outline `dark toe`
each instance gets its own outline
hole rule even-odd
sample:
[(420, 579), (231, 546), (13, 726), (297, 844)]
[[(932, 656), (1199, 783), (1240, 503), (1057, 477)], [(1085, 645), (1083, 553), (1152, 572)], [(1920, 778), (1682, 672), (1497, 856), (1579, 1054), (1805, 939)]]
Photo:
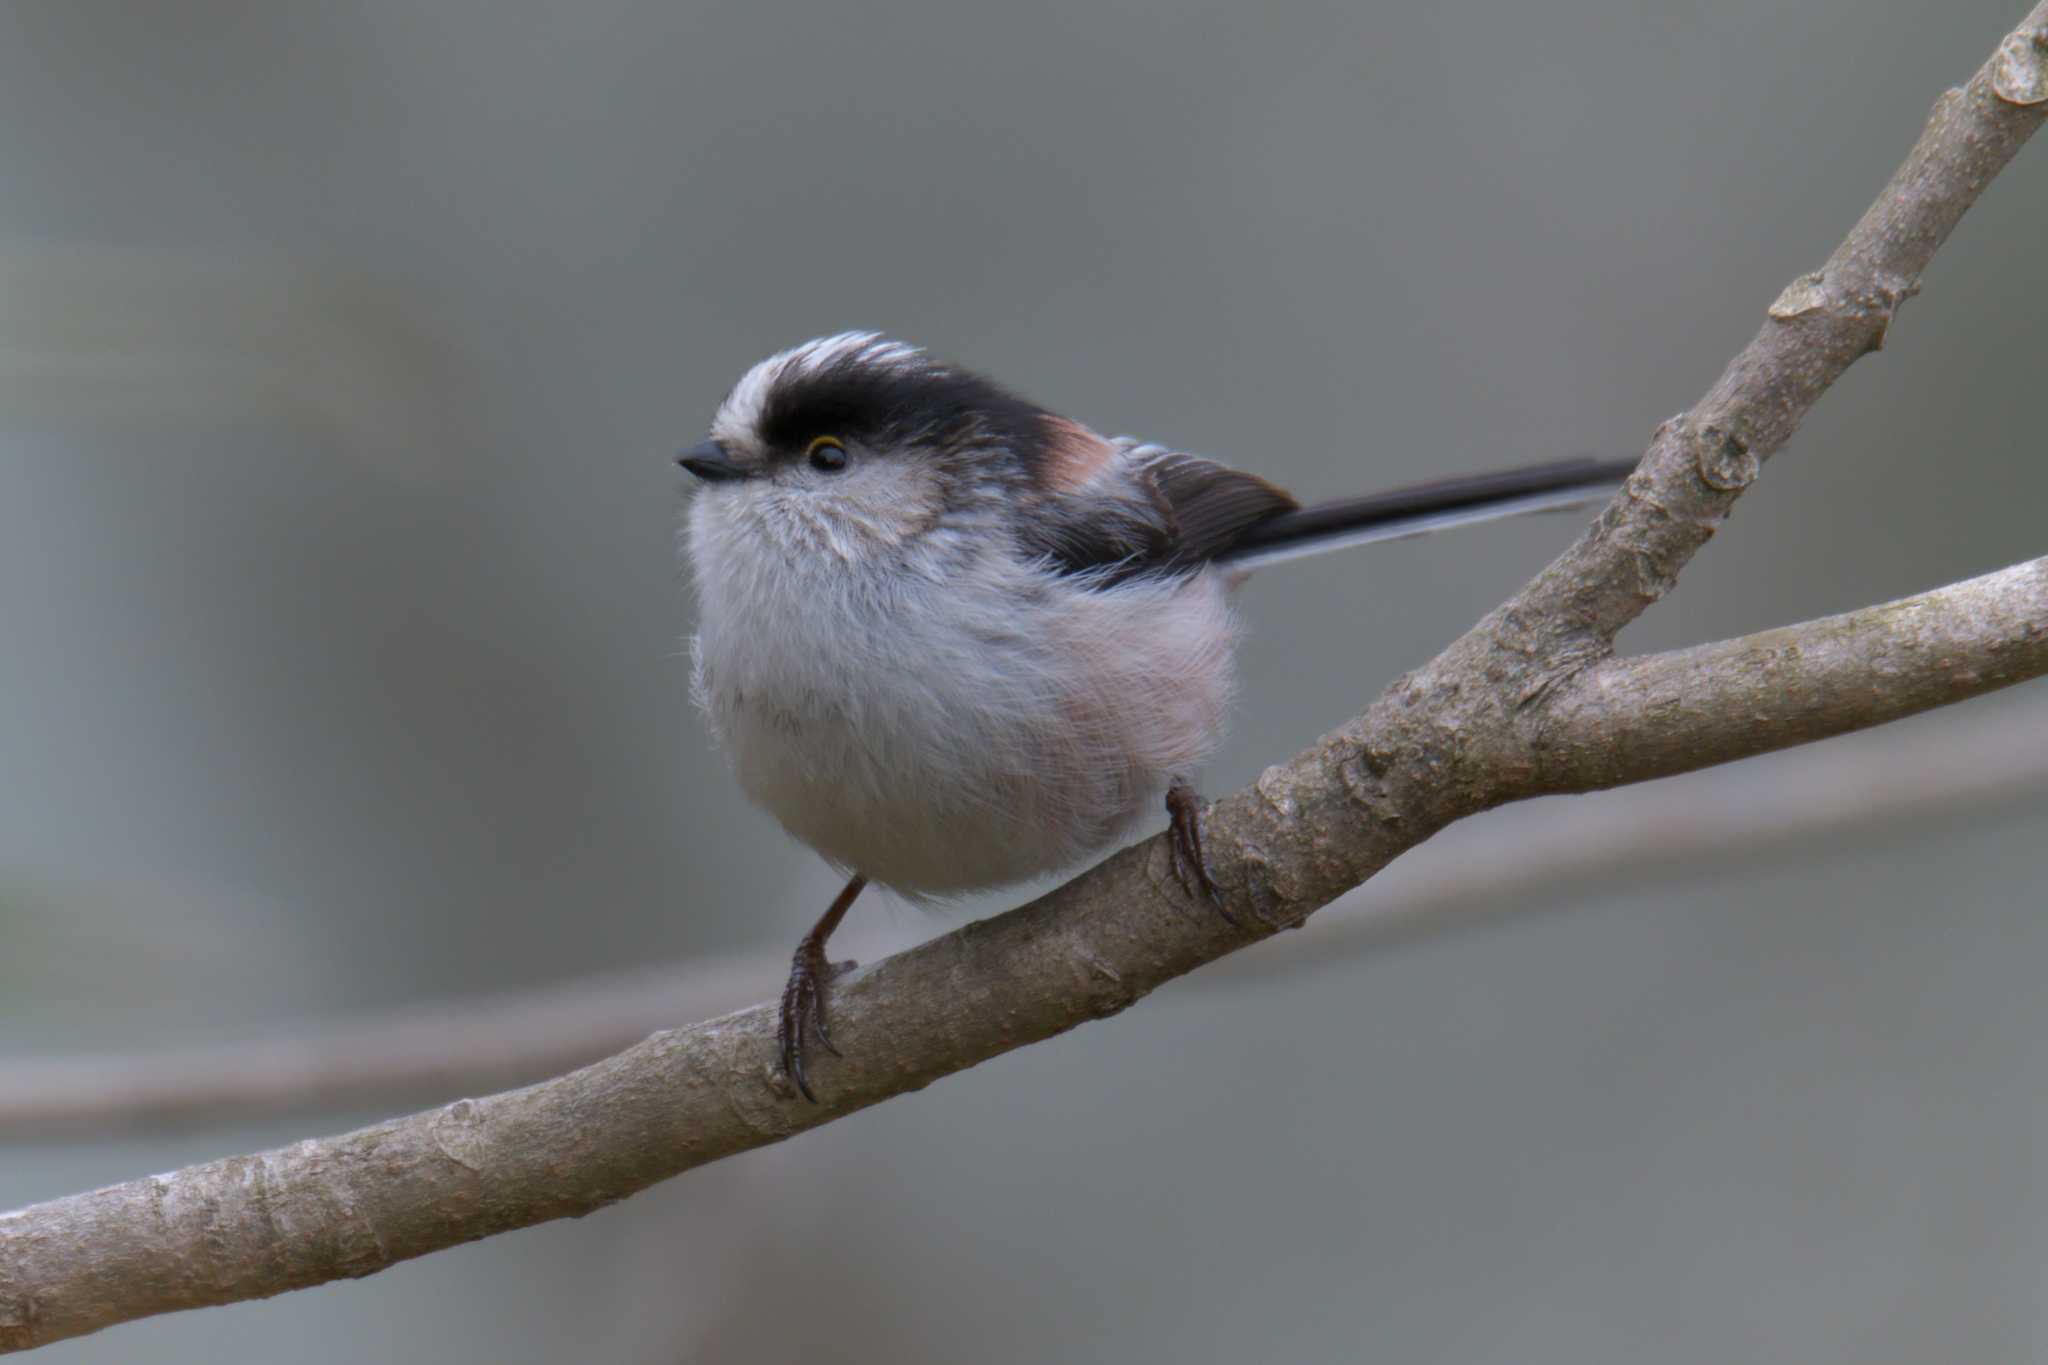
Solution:
[(1166, 800), (1169, 817), (1169, 846), (1173, 871), (1189, 899), (1206, 898), (1224, 920), (1235, 927), (1240, 922), (1223, 903), (1207, 863), (1203, 847), (1200, 797), (1186, 781), (1176, 779), (1169, 787)]

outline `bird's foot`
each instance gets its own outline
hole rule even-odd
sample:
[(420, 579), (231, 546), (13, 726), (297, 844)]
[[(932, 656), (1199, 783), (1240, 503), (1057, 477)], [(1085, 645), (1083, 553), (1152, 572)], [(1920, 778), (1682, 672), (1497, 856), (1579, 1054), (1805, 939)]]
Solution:
[(841, 1055), (829, 1035), (824, 998), (825, 988), (833, 976), (856, 965), (851, 962), (834, 964), (827, 962), (824, 945), (866, 883), (865, 876), (857, 874), (850, 879), (823, 916), (804, 937), (794, 955), (781, 1003), (779, 1023), (780, 1057), (784, 1073), (808, 1102), (819, 1102), (809, 1083), (804, 1065), (807, 1032), (835, 1057)]
[(825, 987), (832, 977), (854, 963), (831, 964), (826, 960), (823, 941), (807, 936), (793, 957), (789, 977), (781, 1000), (779, 1037), (782, 1069), (807, 1101), (818, 1102), (810, 1086), (805, 1067), (806, 1040), (809, 1035), (834, 1056), (842, 1055), (830, 1038), (825, 1009)]

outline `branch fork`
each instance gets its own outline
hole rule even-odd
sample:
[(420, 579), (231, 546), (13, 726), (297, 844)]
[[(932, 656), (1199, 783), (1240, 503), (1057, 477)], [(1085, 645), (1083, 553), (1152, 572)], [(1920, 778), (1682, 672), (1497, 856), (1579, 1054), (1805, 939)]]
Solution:
[[(1285, 922), (1302, 919), (1452, 821), (1521, 796), (1592, 789), (1695, 769), (1913, 713), (2048, 672), (2048, 559), (2031, 562), (1902, 601), (1737, 640), (1629, 660), (1611, 657), (1616, 633), (1662, 596), (1822, 393), (1856, 359), (1881, 345), (1895, 312), (1964, 212), (2048, 115), (2048, 0), (2042, 0), (1964, 89), (1946, 94), (1899, 171), (1827, 263), (1782, 291), (1756, 335), (1696, 406), (1659, 428), (1637, 473), (1571, 548), (1430, 663), (1397, 682), (1362, 714), (1206, 813), (1218, 883)], [(848, 1055), (816, 1076), (822, 1106), (804, 1104), (775, 1083), (776, 1007), (768, 1004), (651, 1037), (606, 1060), (543, 1083), (252, 1156), (229, 1158), (0, 1214), (0, 1350), (21, 1350), (156, 1313), (245, 1300), (385, 1268), (412, 1257), (545, 1220), (589, 1212), (698, 1165), (787, 1137), (1125, 1007), (1164, 983), (1266, 934), (1193, 917), (1150, 889), (1160, 838), (1121, 852), (1033, 904), (947, 934), (839, 981), (832, 1024)]]

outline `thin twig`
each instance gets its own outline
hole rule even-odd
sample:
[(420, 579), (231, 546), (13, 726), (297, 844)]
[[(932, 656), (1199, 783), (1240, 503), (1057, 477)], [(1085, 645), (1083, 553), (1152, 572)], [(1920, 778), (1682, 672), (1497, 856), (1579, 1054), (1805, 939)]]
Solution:
[[(797, 1100), (776, 1069), (771, 1004), (652, 1038), (600, 1063), (534, 1086), (256, 1155), (212, 1162), (0, 1215), (0, 1347), (19, 1350), (158, 1312), (241, 1300), (378, 1270), (415, 1256), (531, 1223), (588, 1212), (689, 1168), (804, 1131), (1002, 1053), (1124, 1009), (1163, 983), (1256, 940), (1173, 891), (1157, 837), (1115, 856), (1031, 905), (956, 931), (834, 983), (834, 1036), (846, 1054), (812, 1075), (825, 1104)], [(1906, 163), (1825, 268), (1785, 291), (1760, 332), (1696, 409), (1663, 427), (1635, 477), (1582, 539), (1507, 603), (1355, 719), (1207, 812), (1208, 844), (1224, 897), (1285, 923), (1302, 919), (1452, 821), (1514, 799), (1631, 777), (1627, 768), (1588, 760), (1573, 738), (1601, 728), (1622, 739), (1656, 729), (1663, 663), (1647, 660), (1638, 686), (1603, 670), (1616, 632), (1662, 595), (1822, 391), (1859, 356), (1874, 348), (1941, 240), (2042, 120), (2048, 45), (2048, 0), (1965, 89), (1945, 95)], [(1998, 669), (1929, 689), (1871, 669), (1858, 685), (1902, 700), (1878, 710), (1900, 714), (2048, 671), (2048, 635), (2031, 625), (2016, 639), (1999, 627), (2048, 620), (2048, 572), (2039, 564), (1970, 585), (1999, 606), (1951, 632)], [(1888, 656), (1919, 636), (1911, 605), (1817, 622), (1776, 638), (1801, 649), (1841, 638)], [(1728, 761), (1787, 743), (1780, 731), (1717, 726), (1696, 746), (1646, 745), (1643, 776)], [(1814, 671), (1785, 649), (1776, 678), (1796, 691), (1833, 672), (1822, 648)], [(1822, 728), (1816, 712), (1794, 714), (1795, 740)], [(1921, 669), (1940, 671), (1940, 660), (1905, 650)], [(1843, 728), (1873, 717), (1853, 701)]]
[(0, 1141), (56, 1134), (125, 1136), (145, 1127), (235, 1119), (311, 1110), (332, 1112), (411, 1097), (430, 1099), (522, 1084), (595, 1060), (680, 1019), (700, 1018), (742, 1007), (786, 969), (786, 959), (739, 955), (662, 968), (617, 972), (515, 995), (437, 1003), (337, 1019), (321, 1027), (222, 1045), (165, 1048), (111, 1056), (33, 1057), (0, 1062)]

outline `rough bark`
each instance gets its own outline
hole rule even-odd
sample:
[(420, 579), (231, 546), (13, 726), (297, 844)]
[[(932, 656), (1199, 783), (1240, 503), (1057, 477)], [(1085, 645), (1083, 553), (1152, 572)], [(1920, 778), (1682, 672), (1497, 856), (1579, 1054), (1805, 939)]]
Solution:
[[(1315, 934), (1282, 940), (1214, 964), (1192, 979), (1203, 984), (1325, 965), (1478, 922), (1566, 907), (1575, 891), (1724, 868), (1730, 849), (1740, 849), (1744, 866), (1810, 849), (1835, 836), (1887, 824), (1926, 824), (2023, 803), (2048, 792), (2048, 746), (2028, 739), (2048, 733), (2048, 705), (2038, 703), (1956, 716), (1939, 727), (1896, 727), (1809, 752), (1795, 764), (1744, 765), (1713, 775), (1529, 809), (1510, 822), (1461, 821), (1322, 913)], [(538, 990), (343, 1016), (231, 1043), (0, 1061), (0, 1141), (121, 1135), (179, 1125), (224, 1125), (253, 1118), (397, 1107), (400, 1102), (528, 1084), (623, 1049), (676, 1020), (740, 1008), (787, 971), (787, 953), (771, 949), (573, 979)]]
[[(1355, 719), (1208, 812), (1208, 837), (1226, 900), (1294, 924), (1453, 820), (1525, 795), (1612, 784), (1717, 763), (1949, 701), (2048, 670), (2046, 574), (2039, 562), (1915, 599), (1722, 646), (1611, 664), (1614, 634), (1664, 594), (1821, 393), (1856, 359), (1877, 347), (1938, 245), (2048, 112), (2048, 0), (2044, 0), (1967, 86), (1942, 97), (1921, 139), (1868, 213), (1824, 266), (1783, 291), (1757, 334), (1698, 405), (1661, 428), (1635, 477), (1579, 541), (1509, 601)], [(790, 1136), (1004, 1052), (1122, 1010), (1164, 982), (1273, 932), (1250, 917), (1241, 931), (1178, 894), (1157, 838), (1116, 855), (1035, 903), (943, 936), (836, 983), (833, 1033), (846, 1055), (813, 1074), (823, 1105), (799, 1101), (775, 1070), (775, 1011), (769, 1004), (653, 1038), (597, 1064), (538, 1085), (256, 1155), (209, 1163), (0, 1215), (0, 1348), (23, 1349), (157, 1312), (249, 1299), (352, 1275), (515, 1227), (588, 1212), (694, 1166)], [(1691, 689), (1724, 689), (1728, 703), (1786, 693), (1764, 719), (1690, 705)]]

